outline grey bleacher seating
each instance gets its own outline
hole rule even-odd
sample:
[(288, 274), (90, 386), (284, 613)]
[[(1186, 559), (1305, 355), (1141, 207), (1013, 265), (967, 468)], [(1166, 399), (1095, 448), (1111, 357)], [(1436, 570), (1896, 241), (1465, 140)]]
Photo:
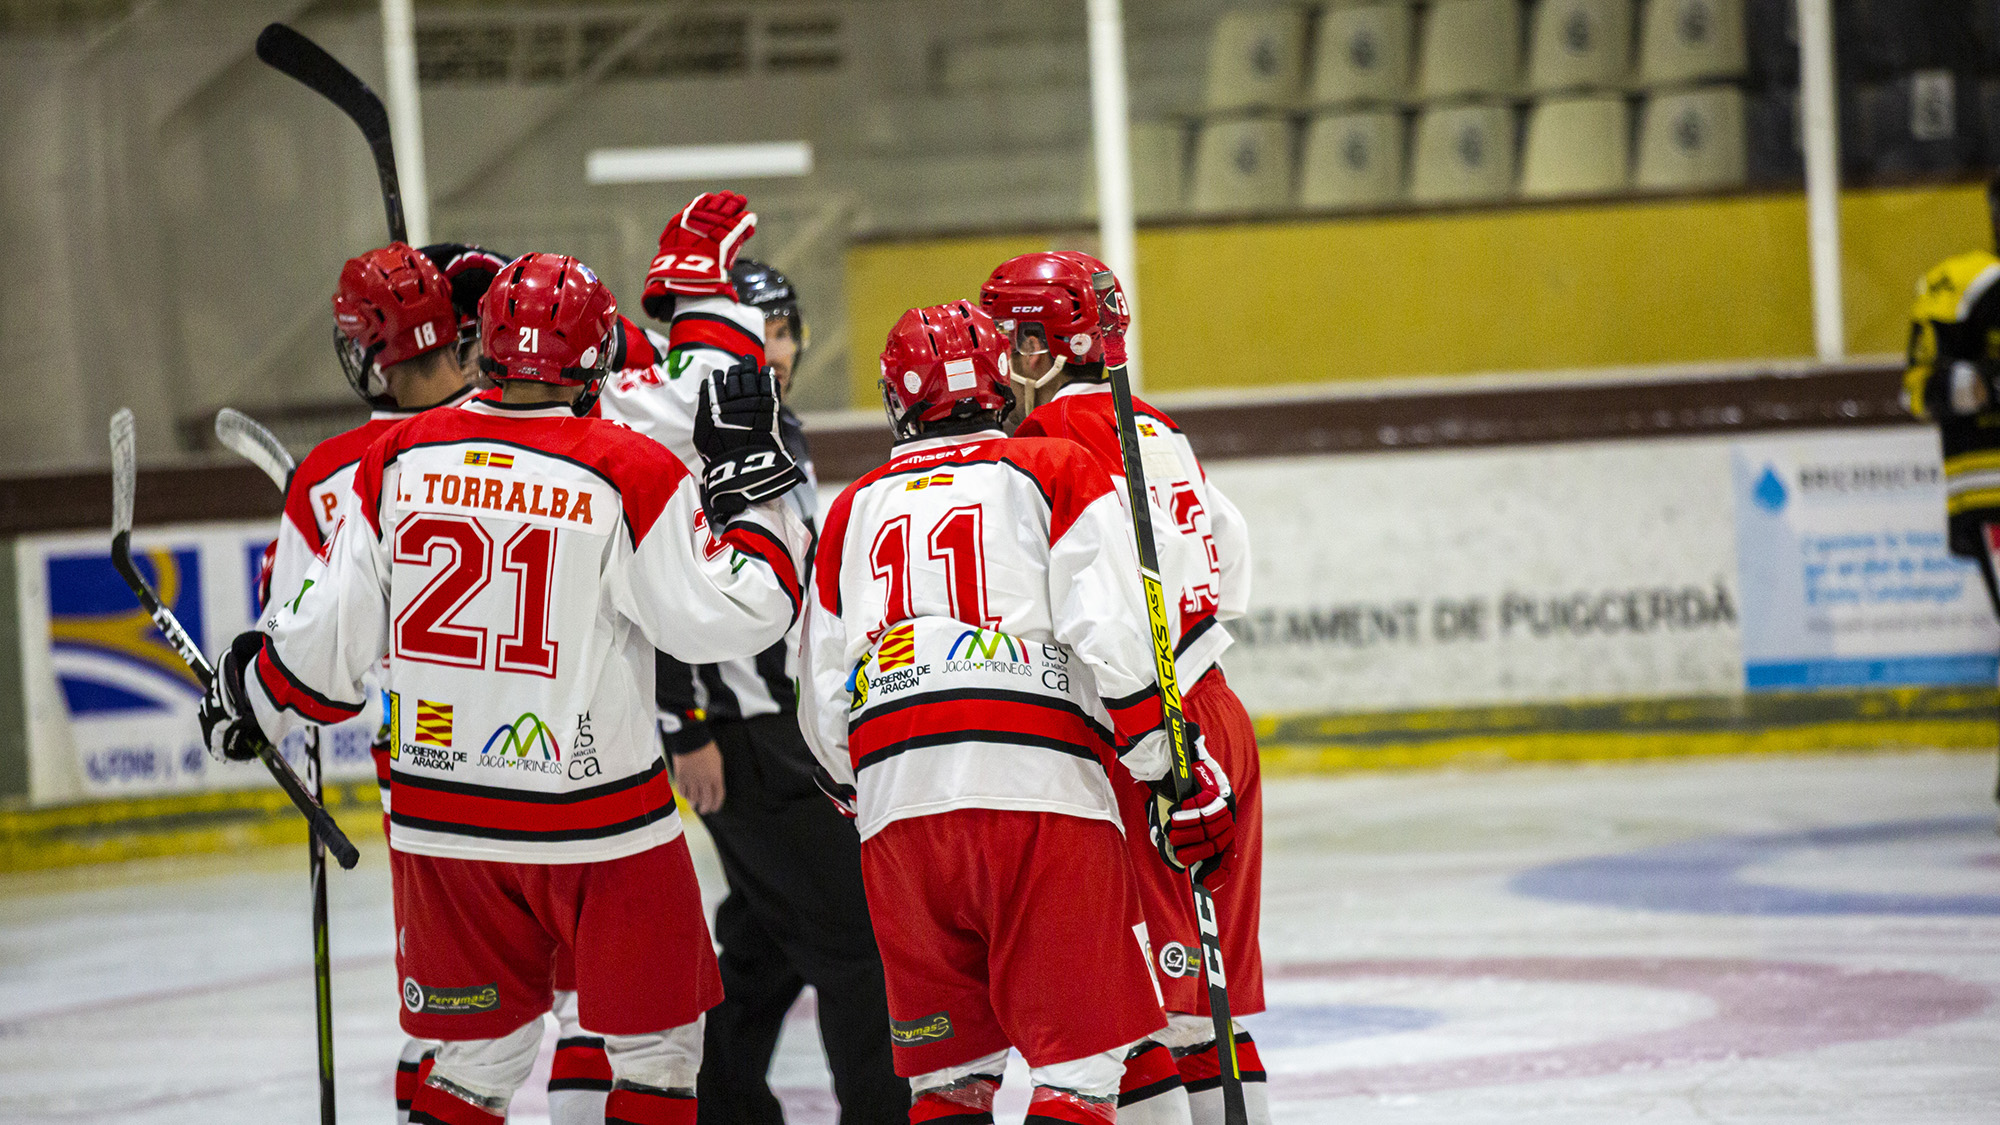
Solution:
[(1649, 86), (1742, 76), (1747, 70), (1744, 0), (1647, 0), (1641, 23), (1639, 50), (1639, 80)]
[(1339, 105), (1366, 102), (1395, 102), (1408, 93), (1413, 56), (1415, 12), (1406, 0), (1332, 8), (1322, 13), (1315, 39), (1311, 102), (1321, 105)]
[(1733, 85), (1715, 85), (1684, 90), (1662, 91), (1652, 94), (1641, 108), (1635, 186), (1648, 190), (1695, 190), (1738, 186), (1745, 182), (1747, 171), (1744, 93)]
[(1959, 79), (1950, 69), (1916, 71), (1888, 81), (1847, 85), (1841, 92), (1841, 156), (1845, 171), (1851, 176), (1892, 181), (1917, 176), (1957, 173), (1971, 166), (1978, 155), (1979, 135), (1969, 118), (1977, 106), (1976, 98), (1961, 97)]
[(1747, 182), (1754, 186), (1795, 186), (1803, 182), (1803, 157), (1800, 135), (1798, 90), (1796, 86), (1776, 86), (1753, 92), (1746, 101)]
[(1607, 194), (1626, 190), (1630, 183), (1630, 129), (1627, 103), (1622, 93), (1550, 96), (1535, 103), (1527, 119), (1523, 149), (1520, 194), (1526, 198), (1550, 198)]
[(1291, 127), (1289, 119), (1273, 115), (1213, 118), (1203, 124), (1197, 139), (1189, 208), (1200, 215), (1275, 210), (1288, 206), (1291, 194)]
[(1787, 85), (1796, 86), (1799, 80), (1799, 50), (1797, 20), (1797, 0), (1746, 0), (1746, 34), (1749, 69), (1752, 80), (1765, 86)]
[(1512, 93), (1519, 85), (1519, 53), (1521, 38), (1521, 10), (1516, 0), (1436, 0), (1429, 7), (1422, 31), (1418, 55), (1417, 96), (1429, 100), (1474, 95), (1498, 95)]
[(1978, 52), (1972, 41), (1972, 14), (1965, 0), (1835, 0), (1837, 68), (1843, 82), (1885, 80), (1914, 70), (1960, 66)]
[(1300, 180), (1300, 204), (1310, 208), (1349, 208), (1385, 205), (1402, 199), (1405, 163), (1403, 114), (1387, 108), (1331, 113), (1316, 118), (1307, 126)]
[(1237, 110), (1262, 107), (1292, 107), (1299, 102), (1304, 92), (1307, 38), (1311, 12), (1303, 7), (1259, 7), (1230, 11), (1218, 18), (1211, 36), (1204, 101), (1208, 110)]
[(1417, 119), (1411, 157), (1410, 198), (1419, 203), (1475, 202), (1503, 199), (1512, 194), (1515, 168), (1514, 111), (1506, 103), (1476, 102), (1426, 107)]
[(1611, 89), (1622, 85), (1629, 76), (1633, 36), (1632, 0), (1537, 0), (1532, 18), (1527, 67), (1527, 89), (1541, 93), (1579, 89)]
[[(1135, 214), (1142, 219), (1178, 214), (1186, 207), (1187, 128), (1180, 120), (1152, 120), (1131, 122), (1129, 142)], [(1097, 214), (1097, 182), (1092, 158), (1091, 171), (1085, 176), (1083, 204), (1085, 215), (1093, 217)]]

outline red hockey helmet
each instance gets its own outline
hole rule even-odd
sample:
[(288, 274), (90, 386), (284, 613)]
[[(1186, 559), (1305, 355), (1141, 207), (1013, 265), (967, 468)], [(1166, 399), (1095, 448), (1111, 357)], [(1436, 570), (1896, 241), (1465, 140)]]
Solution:
[(458, 324), (450, 283), (428, 256), (398, 241), (349, 260), (343, 268), (332, 302), (336, 321), (336, 346), (346, 376), (362, 398), (379, 407), (394, 407), (382, 370), (456, 341)]
[(1049, 378), (1065, 364), (1102, 363), (1105, 330), (1121, 332), (1130, 324), (1121, 288), (1107, 266), (1095, 257), (1075, 250), (1022, 254), (999, 265), (981, 287), (980, 304), (1024, 354), (1048, 349), (1059, 361)]
[(480, 367), (497, 379), (519, 379), (566, 385), (594, 385), (610, 370), (619, 350), (613, 336), (618, 320), (615, 300), (590, 269), (570, 256), (532, 252), (503, 266), (480, 302), (482, 353)]
[(890, 421), (899, 438), (913, 436), (919, 424), (1013, 409), (1014, 397), (1009, 385), (1010, 369), (1009, 345), (986, 313), (963, 299), (946, 304), (906, 311), (889, 334), (881, 358), (881, 385)]

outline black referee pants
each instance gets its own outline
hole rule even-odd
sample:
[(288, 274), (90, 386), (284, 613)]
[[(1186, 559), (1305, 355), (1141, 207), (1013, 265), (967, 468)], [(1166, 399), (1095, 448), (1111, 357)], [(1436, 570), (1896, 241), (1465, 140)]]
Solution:
[(717, 847), (730, 888), (715, 920), (725, 1000), (708, 1014), (698, 1093), (698, 1125), (781, 1125), (784, 1116), (766, 1078), (785, 1015), (806, 983), (817, 991), (819, 1033), (830, 1065), (842, 1125), (905, 1125), (910, 1105), (909, 1086), (893, 1069), (883, 972), (866, 905), (856, 832), (811, 780), (812, 758), (791, 712), (739, 721), (710, 721), (723, 760), (725, 793), (722, 809), (702, 819)]

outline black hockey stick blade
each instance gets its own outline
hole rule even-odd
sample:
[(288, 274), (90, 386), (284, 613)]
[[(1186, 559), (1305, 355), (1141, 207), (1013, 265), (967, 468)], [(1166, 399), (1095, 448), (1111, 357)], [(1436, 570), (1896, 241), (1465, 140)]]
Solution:
[[(213, 667), (171, 610), (162, 603), (132, 557), (130, 539), (136, 490), (136, 449), (134, 417), (129, 409), (120, 409), (110, 421), (110, 436), (113, 458), (113, 517), (112, 560), (116, 570), (163, 635), (205, 688), (211, 684), (215, 675)], [(265, 740), (259, 739), (256, 754), (307, 821), (310, 827), (344, 869), (351, 869), (358, 861), (358, 850), (320, 803), (311, 796), (288, 762)]]
[(339, 107), (361, 130), (375, 160), (392, 241), (406, 241), (407, 235), (388, 115), (381, 98), (349, 69), (305, 35), (280, 22), (265, 26), (255, 43), (258, 59), (318, 92)]

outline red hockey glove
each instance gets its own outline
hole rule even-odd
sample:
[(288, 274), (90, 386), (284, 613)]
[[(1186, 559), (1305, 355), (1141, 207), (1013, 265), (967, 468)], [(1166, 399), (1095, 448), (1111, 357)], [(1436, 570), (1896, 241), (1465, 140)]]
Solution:
[(1174, 786), (1171, 772), (1154, 784), (1160, 796), (1150, 805), (1151, 836), (1164, 861), (1177, 870), (1191, 870), (1195, 879), (1212, 892), (1226, 880), (1227, 857), (1235, 831), (1235, 797), (1225, 774), (1208, 755), (1196, 725), (1190, 722), (1188, 733), (1196, 748), (1192, 769), (1195, 791), (1178, 802), (1165, 794)]
[(821, 765), (815, 763), (813, 767), (813, 778), (815, 783), (834, 805), (841, 815), (850, 820), (856, 819), (858, 815), (856, 788), (852, 785), (840, 783)]
[(746, 198), (731, 191), (700, 194), (667, 224), (660, 237), (658, 252), (648, 272), (641, 303), (649, 315), (664, 321), (671, 319), (675, 295), (736, 297), (729, 271), (743, 242), (753, 234), (758, 216), (749, 211)]

